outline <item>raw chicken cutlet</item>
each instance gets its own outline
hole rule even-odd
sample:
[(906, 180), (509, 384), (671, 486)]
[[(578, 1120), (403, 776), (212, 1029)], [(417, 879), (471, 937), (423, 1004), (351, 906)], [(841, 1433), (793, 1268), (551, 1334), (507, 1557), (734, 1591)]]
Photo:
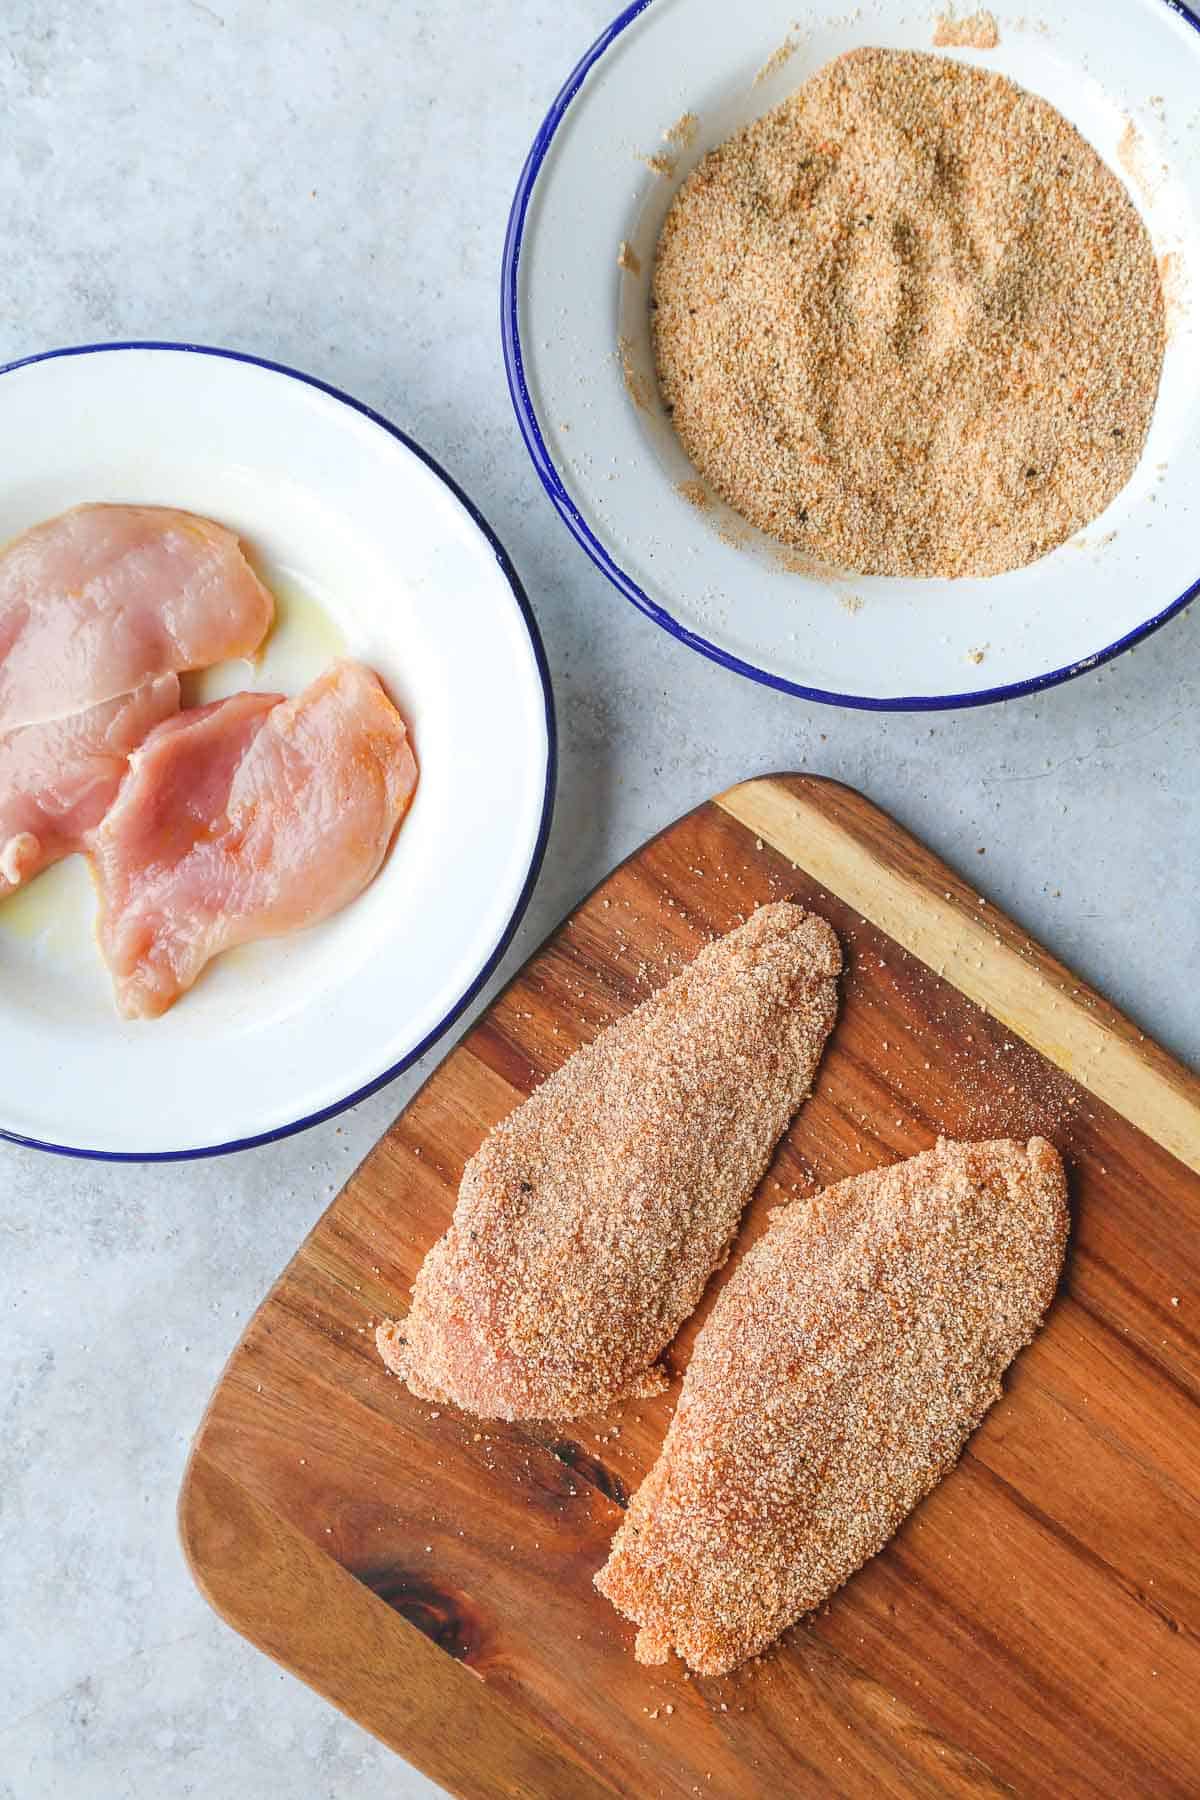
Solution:
[(654, 1365), (726, 1256), (741, 1215), (790, 1119), (807, 1096), (836, 1012), (840, 949), (830, 925), (796, 905), (776, 902), (704, 949), (676, 979), (573, 1056), (490, 1134), (464, 1171), (452, 1225), (423, 1261), (407, 1320), (383, 1324), (376, 1337), (383, 1358), (418, 1397), (454, 1403), (481, 1417), (567, 1419), (662, 1389), (666, 1378)]
[(1000, 1393), (1000, 1375), (1036, 1331), (1059, 1283), (1068, 1227), (1065, 1179), (1060, 1157), (1037, 1137), (1029, 1142), (940, 1143), (933, 1152), (850, 1179), (784, 1208), (729, 1281), (698, 1338), (661, 1454), (632, 1501), (595, 1585), (638, 1626), (636, 1654), (644, 1662), (664, 1662), (674, 1648), (698, 1674), (720, 1675), (761, 1650), (798, 1617), (821, 1604), (888, 1540), (912, 1508), (955, 1463), (966, 1440)]
[(87, 845), (100, 902), (98, 936), (124, 1016), (157, 1017), (191, 987), (212, 957), (237, 945), (299, 929), (325, 919), (356, 897), (376, 875), (416, 787), (417, 769), (404, 722), (372, 672), (355, 662), (337, 662), (294, 700), (247, 692), (180, 715), (157, 727), (134, 754), (117, 798)]
[(167, 508), (87, 504), (35, 527), (0, 552), (0, 897), (78, 847), (109, 806), (125, 769), (127, 756), (153, 727), (179, 710), (178, 674), (256, 652), (273, 620), (273, 600), (242, 554), (235, 535), (209, 520)]
[(175, 674), (162, 675), (125, 694), (52, 720), (17, 728), (0, 735), (0, 897), (81, 846), (85, 834), (99, 823), (125, 773), (128, 757), (153, 727), (179, 711), (179, 683)]

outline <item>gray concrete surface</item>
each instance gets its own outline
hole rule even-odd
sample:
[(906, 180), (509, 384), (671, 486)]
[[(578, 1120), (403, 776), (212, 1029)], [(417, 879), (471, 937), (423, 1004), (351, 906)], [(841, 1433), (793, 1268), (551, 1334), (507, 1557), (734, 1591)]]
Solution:
[[(497, 272), (508, 201), (533, 129), (567, 68), (607, 17), (612, 0), (491, 4), (224, 0), (88, 6), (77, 0), (9, 0), (0, 15), (0, 359), (70, 342), (137, 336), (193, 339), (265, 353), (325, 377), (393, 417), (444, 461), (490, 516), (532, 595), (554, 671), (562, 739), (559, 805), (544, 875), (505, 968), (510, 971), (586, 888), (653, 829), (735, 778), (778, 766), (824, 770), (863, 788), (1183, 1058), (1200, 1061), (1196, 998), (1200, 635), (1188, 616), (1118, 663), (1038, 699), (948, 717), (874, 717), (806, 706), (749, 685), (674, 645), (618, 598), (575, 548), (540, 492), (514, 428), (497, 345)], [(203, 1165), (119, 1169), (0, 1147), (0, 1798), (15, 1800), (179, 1800), (183, 1795), (373, 1800), (434, 1792), (425, 1781), (218, 1623), (192, 1588), (176, 1544), (173, 1506), (189, 1438), (226, 1356), (269, 1281), (425, 1072), (422, 1067), (339, 1121), (277, 1146)]]

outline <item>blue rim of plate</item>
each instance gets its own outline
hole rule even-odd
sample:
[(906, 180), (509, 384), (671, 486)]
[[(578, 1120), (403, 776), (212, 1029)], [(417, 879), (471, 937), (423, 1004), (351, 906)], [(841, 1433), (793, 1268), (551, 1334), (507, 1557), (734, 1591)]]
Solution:
[(70, 346), (25, 356), (0, 365), (0, 376), (31, 365), (56, 358), (124, 351), (165, 351), (216, 357), (257, 367), (313, 387), (357, 412), (400, 442), (441, 480), (489, 544), (525, 624), (543, 692), (547, 741), (547, 765), (541, 816), (529, 866), (513, 910), (494, 947), (466, 989), (440, 1022), (413, 1048), (381, 1074), (336, 1102), (270, 1131), (206, 1147), (151, 1152), (94, 1150), (40, 1140), (0, 1128), (0, 1140), (73, 1158), (111, 1162), (153, 1163), (187, 1161), (229, 1154), (285, 1139), (334, 1117), (380, 1090), (423, 1056), (464, 1012), (497, 968), (524, 915), (543, 862), (553, 814), (557, 767), (557, 730), (552, 685), (544, 648), (531, 604), (503, 544), (473, 501), (430, 453), (381, 414), (327, 382), (279, 362), (245, 352), (187, 342), (155, 340), (132, 340)]
[[(501, 265), (501, 339), (510, 395), (521, 434), (543, 488), (576, 541), (617, 590), (668, 634), (718, 664), (760, 684), (806, 700), (858, 710), (888, 712), (951, 710), (991, 704), (1043, 691), (1103, 665), (1156, 632), (1200, 593), (1200, 575), (1178, 598), (1119, 639), (1056, 670), (994, 688), (960, 694), (887, 697), (847, 694), (801, 684), (744, 660), (688, 628), (651, 597), (623, 570), (596, 536), (571, 497), (549, 453), (540, 428), (527, 381), (519, 327), (519, 265), (528, 209), (536, 182), (552, 142), (570, 106), (594, 65), (654, 0), (634, 0), (601, 33), (571, 71), (541, 123), (521, 171), (508, 220)], [(1160, 0), (1163, 5), (1200, 33), (1200, 18), (1181, 0)]]

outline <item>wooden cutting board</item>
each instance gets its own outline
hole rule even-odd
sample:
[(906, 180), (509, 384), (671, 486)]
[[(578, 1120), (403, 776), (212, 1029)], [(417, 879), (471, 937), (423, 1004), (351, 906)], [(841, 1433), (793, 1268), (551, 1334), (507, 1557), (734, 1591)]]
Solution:
[[(180, 1503), (183, 1542), (202, 1591), (235, 1628), (452, 1791), (469, 1797), (911, 1795), (1197, 1795), (1200, 1769), (1200, 1084), (862, 796), (813, 777), (784, 776), (745, 783), (683, 818), (626, 862), (563, 924), (429, 1080), (337, 1198), (255, 1315), (202, 1420)], [(1067, 1275), (1045, 1330), (1020, 1359), (960, 1464), (865, 1571), (761, 1661), (719, 1681), (634, 1664), (631, 1630), (591, 1588), (626, 1500), (656, 1454), (677, 1390), (611, 1418), (556, 1428), (487, 1425), (413, 1399), (375, 1357), (373, 1323), (402, 1311), (422, 1256), (448, 1223), (462, 1166), (488, 1129), (567, 1056), (760, 902), (790, 896), (822, 911), (840, 932), (847, 959), (841, 1015), (817, 1082), (748, 1214), (738, 1251), (755, 1239), (774, 1203), (953, 1137), (1047, 1134), (1069, 1158), (1074, 1223)], [(670, 1353), (680, 1371), (712, 1294)], [(986, 860), (963, 850), (984, 886)]]

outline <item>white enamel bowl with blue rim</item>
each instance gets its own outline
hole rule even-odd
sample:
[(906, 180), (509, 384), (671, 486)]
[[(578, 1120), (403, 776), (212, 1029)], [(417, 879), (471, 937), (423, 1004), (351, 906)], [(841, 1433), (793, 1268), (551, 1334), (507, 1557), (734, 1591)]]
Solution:
[[(668, 632), (741, 674), (804, 697), (874, 709), (915, 709), (979, 704), (1052, 685), (1110, 658), (1165, 622), (1195, 594), (1200, 576), (1200, 289), (1200, 21), (1173, 0), (1066, 0), (1017, 18), (993, 7), (1000, 34), (995, 50), (941, 52), (1007, 75), (1060, 108), (1126, 183), (1166, 264), (1170, 333), (1158, 406), (1144, 454), (1131, 482), (1099, 519), (1037, 564), (989, 580), (816, 579), (788, 568), (780, 548), (718, 505), (700, 512), (678, 490), (695, 477), (656, 395), (648, 328), (648, 290), (656, 235), (675, 190), (705, 152), (780, 101), (829, 58), (859, 45), (931, 50), (938, 6), (870, 0), (839, 18), (783, 0), (736, 6), (725, 0), (637, 0), (604, 32), (570, 75), (537, 134), (512, 207), (503, 265), (502, 329), (508, 376), (520, 427), (540, 478), (571, 532), (615, 586)], [(680, 149), (663, 136), (684, 113), (696, 115), (695, 138)], [(620, 244), (630, 245), (641, 272), (617, 268)], [(674, 168), (658, 174), (642, 158), (667, 156)]]
[(52, 353), (0, 371), (0, 542), (81, 501), (153, 502), (197, 511), (234, 528), (280, 599), (280, 625), (259, 665), (228, 664), (195, 698), (244, 687), (295, 691), (339, 652), (359, 657), (379, 673), (408, 720), (422, 775), (415, 802), (379, 875), (361, 897), (325, 924), (288, 938), (245, 947), (217, 960), (173, 1010), (156, 1022), (121, 1021), (93, 937), (94, 901), (82, 859), (73, 857), (0, 904), (0, 1133), (47, 1148), (100, 1157), (198, 1156), (280, 1136), (331, 1115), (399, 1072), (449, 1026), (494, 967), (524, 908), (545, 847), (554, 778), (554, 717), (545, 663), (530, 608), (503, 550), (482, 518), (431, 458), (378, 415), (322, 384), (270, 363), (190, 345), (115, 345)]

